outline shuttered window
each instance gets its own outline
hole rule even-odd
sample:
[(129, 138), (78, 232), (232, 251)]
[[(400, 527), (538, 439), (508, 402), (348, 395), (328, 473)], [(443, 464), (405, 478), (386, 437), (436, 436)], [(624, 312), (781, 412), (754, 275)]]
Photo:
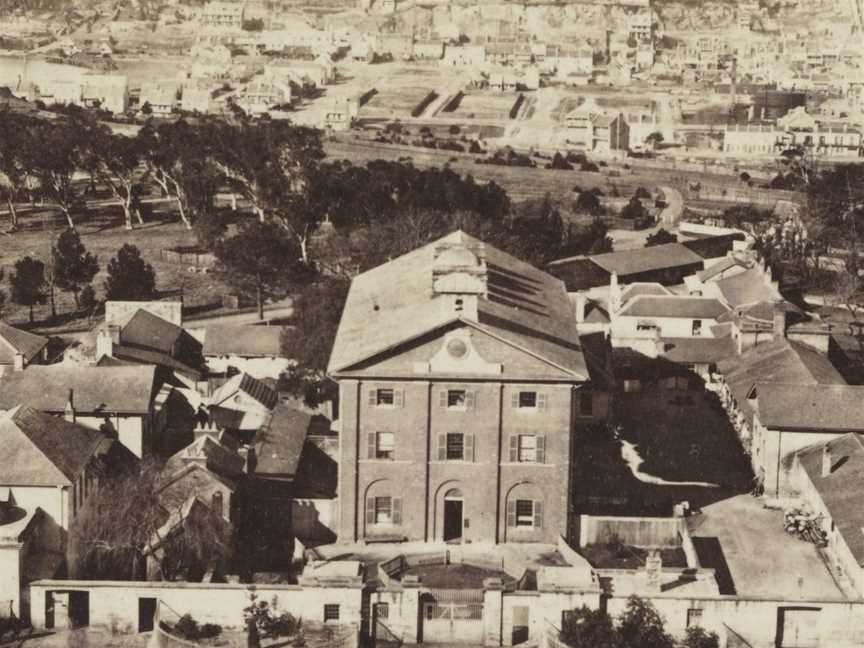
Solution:
[(521, 390), (523, 391), (513, 392), (511, 396), (511, 408), (526, 412), (543, 412), (547, 410), (548, 402), (547, 393), (528, 390)]
[(437, 455), (438, 461), (462, 461), (473, 462), (475, 459), (475, 439), (473, 434), (466, 434), (459, 432), (454, 432), (438, 435)]
[(400, 408), (404, 407), (404, 390), (392, 388), (379, 388), (368, 390), (368, 403), (371, 407), (384, 408)]
[(477, 399), (477, 395), (475, 391), (462, 389), (447, 389), (439, 392), (439, 404), (440, 408), (454, 411), (466, 411), (475, 409)]
[(508, 527), (543, 529), (543, 503), (539, 501), (524, 499), (509, 500), (506, 509), (506, 522)]
[(509, 461), (512, 463), (545, 463), (545, 435), (534, 433), (521, 433), (510, 436)]

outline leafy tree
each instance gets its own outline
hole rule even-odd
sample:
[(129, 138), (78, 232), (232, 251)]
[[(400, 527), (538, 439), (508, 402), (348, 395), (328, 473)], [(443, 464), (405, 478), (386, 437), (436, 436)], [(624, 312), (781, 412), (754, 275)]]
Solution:
[(592, 610), (583, 605), (581, 608), (567, 612), (564, 616), (560, 637), (562, 641), (572, 648), (625, 648), (622, 640), (609, 615), (600, 609)]
[(590, 190), (580, 192), (574, 204), (574, 208), (577, 213), (596, 215), (600, 214), (602, 211), (602, 207), (599, 199), (595, 191)]
[(280, 380), (281, 387), (302, 398), (312, 407), (331, 398), (335, 393), (335, 385), (326, 376), (326, 369), (350, 285), (347, 279), (333, 277), (307, 285), (294, 300), (293, 327), (285, 329), (282, 335), (281, 346), (282, 355), (297, 362)]
[(54, 284), (63, 290), (72, 292), (75, 301), (76, 309), (80, 307), (79, 296), (82, 287), (90, 283), (98, 272), (99, 267), (97, 258), (87, 251), (83, 244), (77, 231), (73, 229), (66, 229), (58, 238), (52, 249), (54, 272)]
[(12, 221), (12, 230), (18, 229), (18, 213), (15, 204), (28, 194), (34, 182), (31, 176), (32, 166), (31, 162), (33, 133), (37, 126), (33, 119), (4, 108), (0, 113), (0, 197), (6, 201)]
[(554, 155), (552, 160), (547, 167), (547, 168), (559, 170), (573, 170), (573, 165), (568, 161), (565, 158), (561, 153), (556, 151)]
[(664, 137), (662, 133), (658, 131), (656, 131), (649, 134), (646, 138), (646, 142), (654, 147), (655, 147), (664, 141)]
[(634, 193), (634, 197), (638, 199), (650, 199), (651, 195), (649, 191), (645, 188), (641, 186), (636, 189)]
[(156, 295), (155, 273), (151, 265), (142, 258), (140, 251), (135, 245), (125, 244), (118, 251), (116, 256), (110, 260), (107, 268), (108, 276), (105, 282), (106, 300), (136, 301), (150, 299)]
[(621, 213), (622, 218), (630, 220), (639, 220), (644, 218), (648, 215), (647, 211), (638, 198), (633, 197), (624, 208)]
[(141, 113), (145, 115), (146, 116), (150, 116), (153, 112), (152, 107), (149, 101), (145, 101), (143, 105), (141, 107)]
[(740, 173), (739, 178), (742, 182), (749, 182), (751, 179), (751, 175), (747, 172), (745, 171)]
[(619, 619), (618, 630), (625, 646), (629, 648), (674, 648), (674, 641), (665, 631), (663, 619), (651, 603), (634, 595), (629, 598), (626, 610)]
[(98, 302), (95, 290), (92, 285), (87, 285), (81, 289), (79, 297), (79, 305), (87, 314), (88, 322), (92, 321), (92, 317), (94, 316), (98, 306)]
[[(6, 298), (6, 294), (0, 289), (0, 316), (2, 316)], [(0, 268), (0, 282), (2, 282), (4, 275), (2, 268)]]
[(698, 626), (687, 627), (685, 639), (683, 643), (683, 648), (719, 648), (719, 636), (714, 632), (710, 632)]
[(218, 262), (217, 272), (231, 285), (246, 295), (253, 294), (258, 310), (259, 319), (263, 319), (263, 308), (265, 298), (284, 294), (290, 281), (303, 277), (305, 268), (302, 263), (300, 247), (276, 223), (245, 220), (234, 235), (222, 239), (216, 244), (215, 252)]
[(123, 210), (125, 228), (129, 230), (133, 229), (133, 216), (143, 225), (139, 202), (140, 189), (138, 179), (138, 169), (143, 156), (143, 150), (139, 139), (118, 134), (114, 135), (108, 132), (98, 133), (93, 131), (90, 148), (97, 163), (98, 174), (101, 180), (111, 191)]
[(38, 179), (38, 190), (41, 196), (54, 202), (66, 217), (69, 228), (74, 228), (73, 212), (76, 207), (79, 196), (78, 188), (73, 180), (74, 173), (81, 167), (79, 154), (80, 148), (80, 134), (76, 127), (65, 120), (58, 121), (43, 124), (33, 130), (33, 141), (27, 164), (33, 169), (33, 173)]
[(649, 235), (646, 239), (645, 247), (649, 247), (677, 242), (677, 236), (669, 232), (663, 228), (660, 229)]
[(12, 301), (18, 304), (29, 308), (29, 322), (33, 323), (33, 305), (45, 303), (46, 298), (45, 289), (45, 266), (43, 261), (26, 256), (15, 263), (14, 272), (10, 275), (11, 293)]

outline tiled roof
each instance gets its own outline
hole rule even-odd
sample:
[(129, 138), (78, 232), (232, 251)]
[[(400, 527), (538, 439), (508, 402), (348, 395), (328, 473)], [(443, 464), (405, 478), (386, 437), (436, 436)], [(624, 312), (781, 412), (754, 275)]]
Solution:
[[(670, 243), (651, 247), (613, 252), (577, 258), (587, 258), (609, 273), (616, 273), (621, 277), (656, 270), (699, 264), (703, 263), (703, 259), (681, 243)], [(570, 259), (563, 259), (553, 263), (561, 263)]]
[(856, 386), (841, 384), (823, 384), (797, 385), (772, 383), (766, 384), (758, 383), (756, 388), (758, 396), (758, 415), (761, 423), (771, 429), (787, 429), (833, 431), (864, 431), (864, 409), (861, 405), (864, 394), (864, 386)]
[[(352, 282), (330, 359), (328, 371), (332, 373), (344, 370), (418, 337), (457, 322), (485, 332), (542, 360), (571, 378), (584, 381), (586, 374), (585, 362), (576, 335), (575, 314), (562, 282), (548, 274), (460, 231), (456, 232), (359, 275)], [(485, 250), (488, 296), (478, 298), (478, 320), (475, 321), (443, 307), (442, 300), (431, 292), (435, 249), (444, 244)]]
[(182, 328), (143, 309), (139, 309), (120, 331), (120, 344), (131, 345), (148, 348), (170, 354), (183, 332)]
[(68, 486), (77, 478), (93, 458), (108, 451), (113, 442), (98, 431), (73, 423), (26, 406), (16, 408), (0, 417), (0, 482), (7, 486)]
[(738, 274), (717, 281), (716, 284), (721, 294), (728, 304), (735, 307), (767, 301), (777, 300), (781, 298), (777, 290), (766, 284), (764, 271), (758, 267), (754, 267)]
[[(835, 525), (858, 564), (864, 566), (864, 505), (862, 505), (862, 493), (864, 493), (864, 439), (860, 434), (850, 433), (838, 438), (800, 450), (797, 456), (802, 467), (806, 472), (828, 511)], [(823, 453), (826, 447), (831, 457), (832, 469), (830, 475), (822, 476)]]
[(227, 399), (239, 391), (242, 391), (268, 409), (273, 409), (276, 405), (278, 401), (278, 396), (276, 392), (264, 382), (254, 378), (246, 373), (242, 373), (235, 376), (222, 385), (211, 397), (211, 402), (215, 405), (223, 405)]
[(300, 459), (312, 417), (306, 413), (282, 403), (275, 407), (265, 423), (257, 432), (254, 440), (255, 454), (255, 474), (261, 476), (269, 475), (292, 478), (296, 475)]
[(48, 412), (62, 412), (65, 408), (72, 389), (74, 409), (80, 413), (111, 412), (134, 414), (145, 414), (149, 412), (155, 388), (155, 367), (151, 365), (96, 367), (60, 365), (33, 365), (22, 371), (9, 373), (0, 378), (0, 409), (10, 409), (25, 402), (37, 409)]
[(49, 343), (48, 338), (33, 334), (13, 327), (0, 321), (0, 364), (13, 364), (16, 353), (22, 353), (28, 363)]
[(705, 337), (683, 338), (661, 338), (664, 345), (663, 357), (671, 361), (681, 363), (715, 363), (735, 354), (735, 344), (730, 336), (718, 338)]
[(846, 382), (827, 357), (799, 343), (791, 342), (785, 338), (779, 338), (759, 345), (738, 356), (727, 358), (718, 362), (718, 369), (723, 375), (739, 406), (743, 408), (748, 419), (753, 416), (747, 405), (747, 396), (756, 384), (772, 382), (790, 384), (829, 384), (842, 385)]
[(206, 329), (204, 339), (203, 352), (205, 356), (234, 355), (248, 357), (281, 356), (281, 339), (282, 327), (244, 325), (246, 326), (213, 326)]
[(643, 295), (636, 297), (625, 304), (617, 315), (622, 316), (686, 318), (716, 319), (726, 312), (727, 308), (717, 300), (712, 298)]

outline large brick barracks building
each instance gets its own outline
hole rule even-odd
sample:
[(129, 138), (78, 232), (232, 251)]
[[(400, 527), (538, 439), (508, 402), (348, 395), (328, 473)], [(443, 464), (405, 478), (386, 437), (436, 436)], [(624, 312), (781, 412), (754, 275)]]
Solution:
[(329, 373), (339, 383), (341, 420), (338, 533), (340, 541), (397, 540), (499, 542), (553, 542), (566, 531), (571, 487), (569, 460), (576, 423), (604, 416), (608, 406), (606, 393), (591, 392), (585, 354), (577, 338), (574, 312), (561, 281), (458, 230), (441, 239), (362, 274), (353, 280), (330, 360)]

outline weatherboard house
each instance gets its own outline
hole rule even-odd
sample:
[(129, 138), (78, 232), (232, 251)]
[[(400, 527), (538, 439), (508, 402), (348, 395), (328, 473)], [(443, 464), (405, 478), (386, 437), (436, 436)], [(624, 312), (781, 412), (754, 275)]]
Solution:
[(554, 542), (567, 528), (571, 492), (569, 460), (576, 425), (605, 416), (609, 404), (605, 393), (592, 390), (590, 353), (579, 344), (573, 310), (561, 281), (458, 230), (438, 240), (362, 274), (353, 279), (327, 370), (339, 384), (342, 436), (340, 445), (338, 537), (344, 541), (417, 540), (421, 541)]

